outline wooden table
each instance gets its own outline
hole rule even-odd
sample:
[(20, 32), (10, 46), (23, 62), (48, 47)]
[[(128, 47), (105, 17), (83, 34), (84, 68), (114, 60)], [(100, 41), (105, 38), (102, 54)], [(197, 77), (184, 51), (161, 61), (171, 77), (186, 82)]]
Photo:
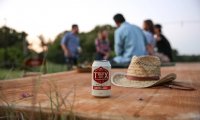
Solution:
[[(186, 120), (191, 119), (200, 120), (200, 63), (177, 63), (175, 67), (161, 67), (162, 76), (172, 72), (177, 74), (177, 81), (194, 88), (197, 89), (193, 91), (189, 91), (159, 87), (149, 88), (143, 89), (127, 88), (112, 86), (112, 96), (109, 98), (96, 98), (90, 95), (91, 79), (91, 73), (78, 73), (75, 71), (67, 72), (45, 75), (41, 77), (35, 77), (23, 78), (11, 80), (0, 81), (0, 90), (1, 94), (0, 106), (5, 109), (8, 105), (5, 104), (5, 101), (15, 109), (23, 111), (40, 110), (45, 113), (46, 112), (52, 112), (51, 105), (58, 110), (55, 112), (63, 113), (71, 111), (75, 115), (81, 118), (90, 119), (95, 119), (132, 120), (133, 118), (141, 120), (145, 119), (150, 120), (164, 120), (168, 119), (181, 120)], [(113, 69), (112, 72), (127, 71), (124, 69)], [(57, 97), (59, 102), (55, 102)], [(50, 102), (51, 99), (54, 102)]]

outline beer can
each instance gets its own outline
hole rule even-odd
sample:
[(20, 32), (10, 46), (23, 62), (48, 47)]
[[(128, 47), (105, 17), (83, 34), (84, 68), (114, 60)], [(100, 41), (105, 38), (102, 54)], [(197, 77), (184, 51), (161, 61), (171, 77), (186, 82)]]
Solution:
[(111, 66), (109, 61), (105, 60), (95, 60), (92, 65), (92, 89), (91, 94), (96, 97), (107, 97), (111, 96)]

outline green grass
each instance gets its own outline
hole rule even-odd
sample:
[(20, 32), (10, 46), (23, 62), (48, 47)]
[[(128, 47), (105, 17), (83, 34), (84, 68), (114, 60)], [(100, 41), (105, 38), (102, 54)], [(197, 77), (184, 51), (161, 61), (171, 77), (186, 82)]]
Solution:
[(67, 66), (64, 64), (56, 64), (51, 62), (47, 62), (47, 73), (53, 73), (65, 71), (68, 71)]
[(15, 69), (17, 70), (9, 69), (0, 68), (0, 80), (9, 79), (17, 78), (22, 77), (23, 73), (23, 72), (24, 71), (20, 70)]
[[(11, 120), (19, 120), (17, 119), (24, 120), (36, 120), (34, 119), (41, 120), (45, 119), (50, 120), (80, 120), (82, 119), (77, 116), (76, 116), (73, 110), (74, 103), (76, 95), (76, 87), (70, 88), (68, 92), (64, 94), (61, 94), (61, 92), (59, 88), (54, 82), (55, 81), (49, 81), (51, 82), (47, 83), (49, 85), (50, 89), (49, 91), (44, 91), (48, 98), (51, 106), (50, 113), (46, 113), (42, 111), (42, 106), (39, 102), (39, 112), (33, 110), (29, 111), (19, 111), (15, 109), (15, 104), (7, 102), (4, 95), (3, 91), (0, 91), (0, 101), (5, 102), (6, 106), (2, 108), (0, 108), (0, 119)], [(43, 72), (44, 68), (47, 68), (46, 69), (46, 73), (53, 73), (58, 72), (67, 71), (67, 67), (65, 64), (61, 65), (52, 63), (51, 62), (47, 62), (45, 67), (44, 67), (45, 65), (43, 63), (42, 67), (38, 67), (33, 69), (28, 70), (32, 70), (32, 72), (37, 72), (41, 71), (41, 73)], [(0, 79), (5, 79), (3, 80), (9, 79), (22, 77), (24, 73), (24, 71), (19, 69), (6, 69), (0, 68)], [(32, 107), (35, 108), (35, 103), (36, 97), (41, 86), (40, 85), (41, 77), (38, 77), (35, 81), (36, 84), (33, 87)], [(68, 100), (68, 95), (73, 95), (73, 99), (72, 100)], [(64, 106), (64, 111), (63, 109)]]
[[(0, 80), (12, 79), (17, 78), (23, 77), (24, 71), (25, 70), (15, 69), (9, 68), (11, 69), (0, 68)], [(51, 62), (48, 62), (46, 63), (47, 69), (46, 68), (47, 72), (46, 71), (47, 75), (49, 73), (53, 73), (67, 71), (67, 66), (64, 64), (56, 64)], [(31, 68), (28, 70), (25, 71), (29, 72), (38, 72), (44, 70), (40, 67), (34, 67), (36, 68)]]

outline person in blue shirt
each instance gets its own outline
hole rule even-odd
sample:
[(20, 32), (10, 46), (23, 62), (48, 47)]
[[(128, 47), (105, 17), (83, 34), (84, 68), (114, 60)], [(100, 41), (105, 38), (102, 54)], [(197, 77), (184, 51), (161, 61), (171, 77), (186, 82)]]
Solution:
[(154, 25), (152, 20), (148, 19), (144, 21), (143, 24), (143, 30), (145, 31), (143, 31), (147, 41), (146, 50), (147, 48), (147, 54), (150, 55), (154, 55), (155, 54), (154, 50), (156, 43), (156, 41), (154, 37)]
[(66, 33), (62, 39), (61, 42), (62, 51), (63, 50), (67, 65), (68, 65), (68, 69), (72, 69), (73, 65), (77, 65), (77, 60), (81, 51), (80, 42), (78, 35), (79, 31), (78, 25), (74, 24), (73, 26), (72, 24), (72, 28), (71, 32)]
[(116, 63), (122, 64), (126, 64), (130, 63), (132, 57), (135, 56), (139, 56), (146, 55), (147, 51), (146, 50), (145, 43), (146, 39), (143, 32), (138, 26), (130, 24), (131, 23), (126, 22), (126, 21), (122, 14), (116, 14), (113, 18), (117, 26), (117, 28), (114, 34), (115, 42), (114, 46), (116, 57), (114, 57), (113, 61)]

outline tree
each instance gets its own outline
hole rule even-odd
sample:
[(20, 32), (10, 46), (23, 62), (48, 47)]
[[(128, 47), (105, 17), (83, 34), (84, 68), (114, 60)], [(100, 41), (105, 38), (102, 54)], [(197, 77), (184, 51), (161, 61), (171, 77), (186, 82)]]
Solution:
[[(109, 38), (112, 51), (114, 48), (114, 32), (115, 28), (109, 25), (105, 25), (103, 26), (97, 26), (92, 30), (90, 32), (84, 33), (80, 33), (80, 44), (83, 50), (80, 56), (79, 62), (87, 61), (91, 61), (90, 62), (94, 60), (94, 55), (96, 50), (95, 49), (95, 40), (99, 31), (102, 29), (105, 29), (109, 31)], [(60, 42), (62, 38), (67, 31), (63, 31), (65, 32), (60, 33), (55, 39), (54, 43), (51, 45), (49, 47), (47, 58), (50, 61), (58, 63), (65, 63), (64, 58), (63, 52), (60, 46)]]
[(50, 44), (48, 47), (47, 60), (51, 61), (52, 62), (61, 64), (65, 63), (64, 58), (63, 54), (64, 55), (62, 50), (60, 46), (60, 42), (62, 38), (67, 31), (65, 31), (63, 32), (58, 35), (57, 36), (54, 41), (54, 43)]
[(26, 39), (27, 34), (24, 32), (18, 32), (15, 30), (11, 28), (4, 26), (0, 28), (0, 46), (1, 56), (0, 58), (3, 64), (0, 65), (3, 66), (7, 67), (14, 66), (15, 66), (19, 64), (19, 62), (23, 60), (23, 41), (27, 40)]

